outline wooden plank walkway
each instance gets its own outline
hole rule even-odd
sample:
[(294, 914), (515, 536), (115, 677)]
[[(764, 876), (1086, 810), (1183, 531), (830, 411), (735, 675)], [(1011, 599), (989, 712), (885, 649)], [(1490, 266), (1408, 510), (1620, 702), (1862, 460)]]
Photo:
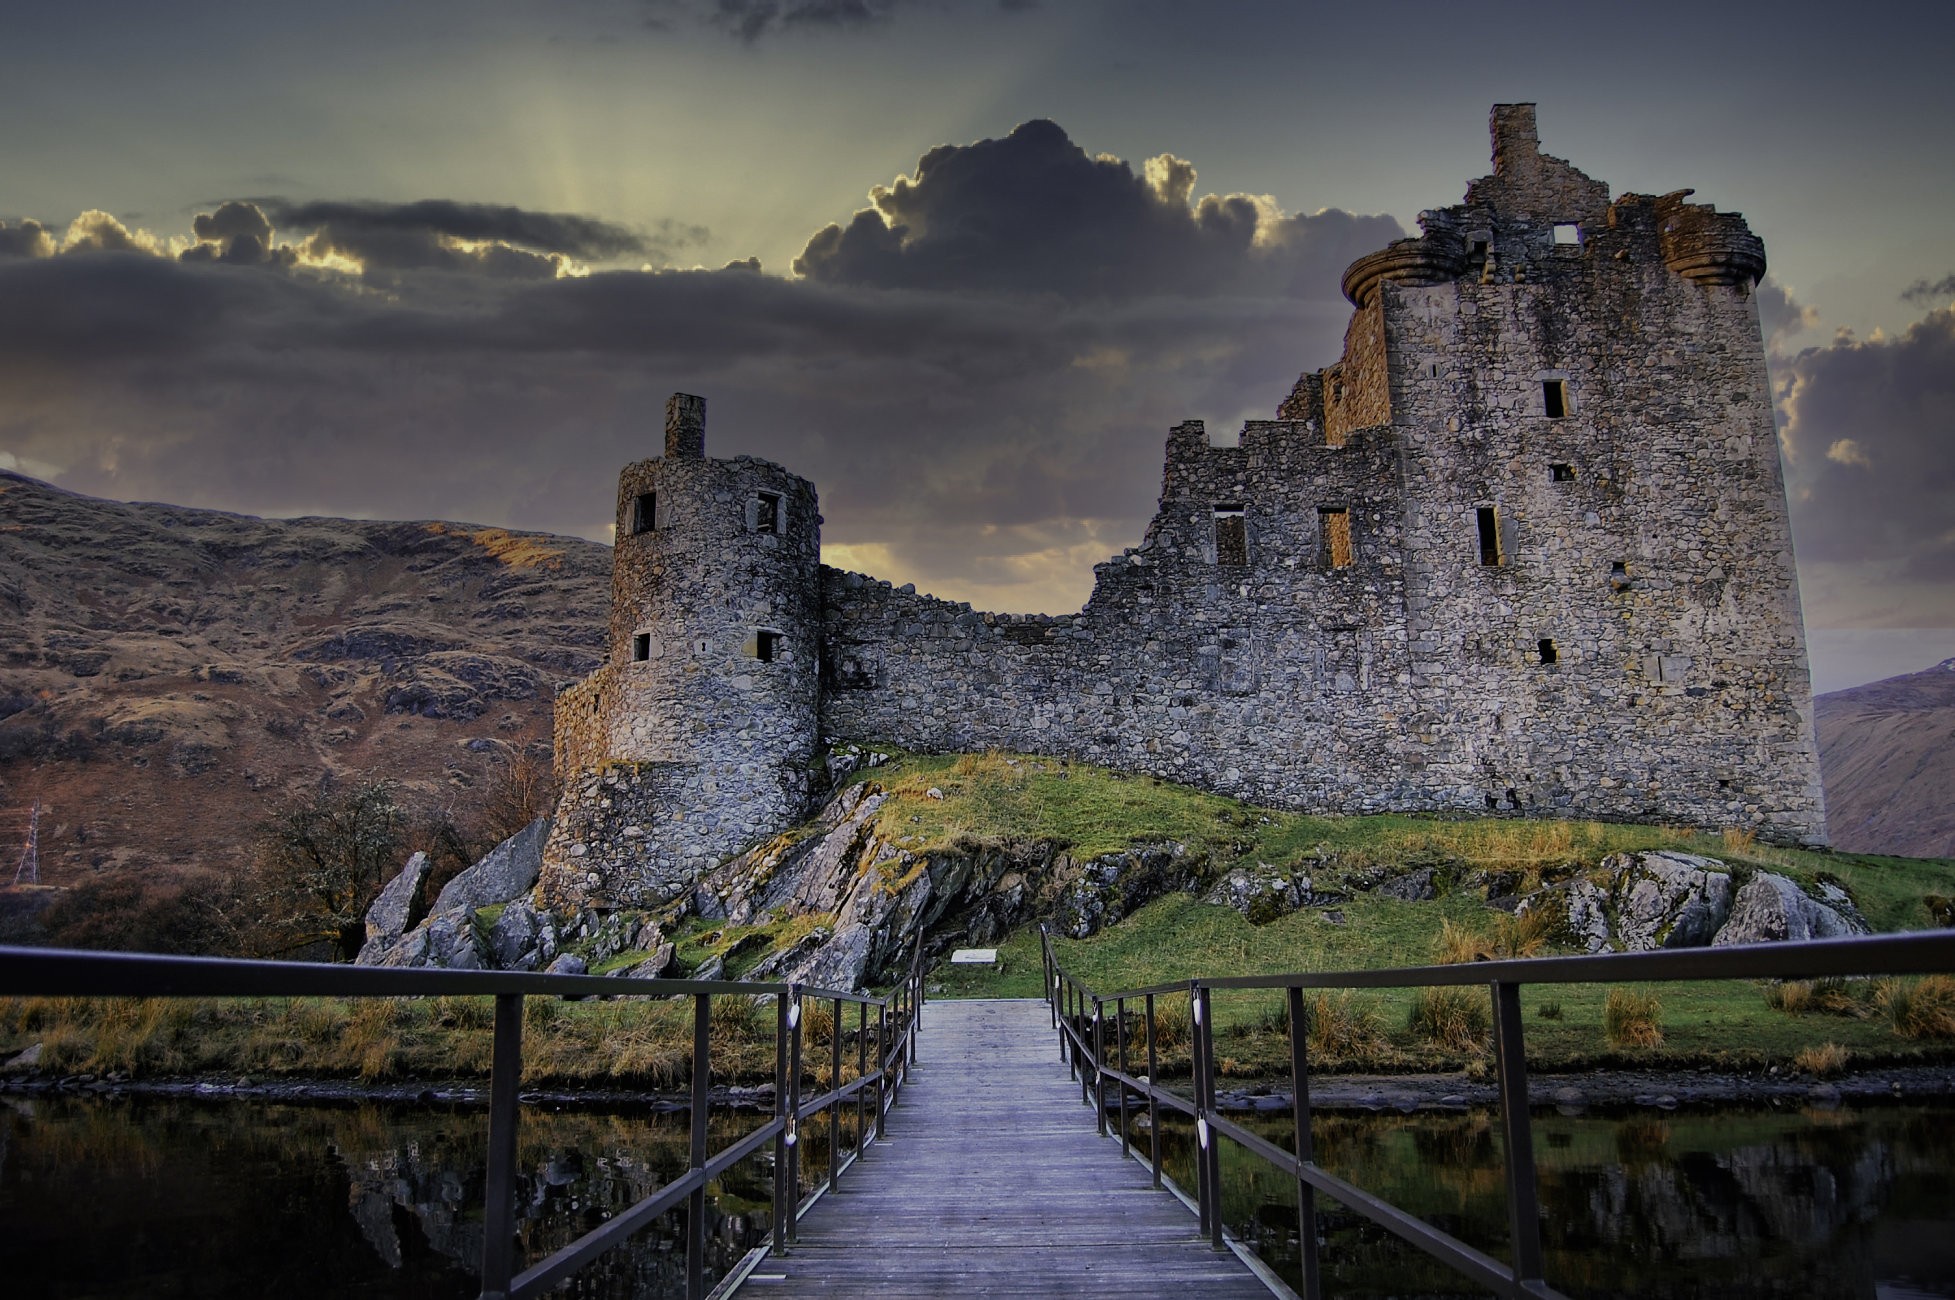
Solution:
[(1204, 1296), (1266, 1300), (1271, 1293), (1231, 1252), (1214, 1252), (1198, 1234), (1197, 1219), (1166, 1191), (1152, 1189), (1147, 1169), (1101, 1137), (1062, 1061), (1045, 1004), (1035, 1000), (933, 1001), (925, 1009), (917, 1063), (881, 1140), (807, 1213), (790, 1254), (762, 1259), (738, 1293), (754, 1299), (843, 1294), (886, 1296), (1180, 1296), (1195, 1288)]

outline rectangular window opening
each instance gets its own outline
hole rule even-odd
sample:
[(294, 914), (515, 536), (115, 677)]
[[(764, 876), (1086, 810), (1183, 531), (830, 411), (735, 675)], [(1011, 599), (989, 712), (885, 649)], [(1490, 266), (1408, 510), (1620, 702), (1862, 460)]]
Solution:
[(1550, 638), (1540, 638), (1538, 644), (1539, 662), (1544, 665), (1552, 665), (1558, 663), (1558, 653), (1554, 640)]
[(1321, 560), (1326, 568), (1349, 567), (1353, 561), (1352, 539), (1348, 509), (1341, 507), (1320, 509)]
[(774, 662), (781, 654), (783, 647), (783, 634), (769, 630), (761, 630), (756, 633), (755, 648), (755, 658), (763, 662)]
[(755, 521), (755, 532), (767, 534), (778, 534), (781, 530), (781, 498), (779, 494), (762, 492), (758, 494)]
[(647, 492), (636, 495), (634, 499), (630, 526), (630, 530), (633, 535), (648, 533), (656, 530), (656, 493)]
[(1553, 241), (1556, 246), (1579, 246), (1582, 242), (1581, 226), (1577, 223), (1554, 223), (1553, 228)]
[(1213, 509), (1216, 564), (1222, 565), (1242, 566), (1248, 564), (1245, 514), (1242, 505), (1217, 505)]
[(1566, 418), (1569, 409), (1566, 380), (1543, 380), (1542, 385), (1544, 413), (1549, 418), (1555, 419)]
[(1564, 463), (1551, 463), (1550, 467), (1551, 473), (1551, 482), (1573, 482), (1576, 476), (1572, 465)]
[(650, 657), (651, 636), (647, 631), (634, 634), (632, 644), (632, 658), (634, 662), (643, 662), (648, 661)]
[(1502, 562), (1497, 507), (1485, 506), (1476, 509), (1479, 549), (1479, 561), (1482, 566), (1499, 566)]

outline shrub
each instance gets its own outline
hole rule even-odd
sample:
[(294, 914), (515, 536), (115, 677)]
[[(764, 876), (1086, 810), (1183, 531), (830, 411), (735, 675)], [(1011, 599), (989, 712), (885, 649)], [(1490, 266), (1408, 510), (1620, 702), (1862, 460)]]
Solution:
[(1414, 1034), (1448, 1050), (1471, 1052), (1483, 1051), (1491, 1026), (1491, 1012), (1483, 994), (1478, 990), (1454, 986), (1420, 988), (1415, 996), (1408, 1020), (1408, 1027)]
[(1620, 988), (1611, 988), (1607, 995), (1604, 1012), (1605, 1035), (1611, 1046), (1647, 1048), (1662, 1045), (1663, 1036), (1660, 1025), (1661, 1002), (1654, 993), (1638, 993)]
[(1551, 1020), (1560, 1020), (1563, 1016), (1563, 1008), (1559, 1001), (1546, 1001), (1537, 1005), (1537, 1016), (1542, 1019)]
[(1895, 1032), (1905, 1037), (1919, 1039), (1955, 1039), (1955, 978), (1947, 975), (1932, 975), (1916, 980), (1896, 980), (1883, 982), (1876, 994), (1876, 1002), (1887, 1014)]

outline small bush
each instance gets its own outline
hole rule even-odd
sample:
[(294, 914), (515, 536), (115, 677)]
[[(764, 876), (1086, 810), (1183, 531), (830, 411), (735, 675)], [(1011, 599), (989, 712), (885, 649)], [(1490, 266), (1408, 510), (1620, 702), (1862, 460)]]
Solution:
[(1918, 980), (1896, 980), (1883, 982), (1877, 991), (1876, 1002), (1887, 1014), (1894, 1031), (1904, 1037), (1918, 1039), (1955, 1039), (1955, 976), (1932, 975)]
[(1795, 1068), (1818, 1077), (1829, 1077), (1840, 1073), (1846, 1066), (1850, 1058), (1849, 1052), (1839, 1044), (1828, 1042), (1823, 1044), (1802, 1049), (1795, 1055), (1793, 1064)]
[(1420, 988), (1415, 996), (1408, 1020), (1408, 1028), (1416, 1035), (1444, 1049), (1465, 1052), (1477, 1052), (1484, 1049), (1491, 1025), (1491, 1013), (1484, 995), (1477, 990), (1453, 986)]
[[(1156, 1000), (1153, 1030), (1157, 1055), (1189, 1049), (1191, 1043), (1192, 1021), (1188, 1003), (1178, 1000)], [(1141, 1049), (1145, 1051), (1146, 1035), (1145, 1028), (1139, 1036)]]
[(1549, 1001), (1538, 1004), (1536, 1013), (1539, 1018), (1549, 1020), (1560, 1020), (1563, 1016), (1563, 1009), (1560, 1001)]
[(1604, 1012), (1605, 1037), (1612, 1046), (1646, 1048), (1659, 1046), (1664, 1041), (1660, 1025), (1661, 1002), (1654, 993), (1638, 993), (1620, 988), (1611, 988), (1607, 995)]

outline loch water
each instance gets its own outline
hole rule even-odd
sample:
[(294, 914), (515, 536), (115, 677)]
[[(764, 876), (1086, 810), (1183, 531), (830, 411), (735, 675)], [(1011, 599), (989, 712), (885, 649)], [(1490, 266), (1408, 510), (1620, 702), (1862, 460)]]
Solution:
[[(467, 1297), (476, 1294), (488, 1123), (481, 1107), (292, 1104), (230, 1099), (0, 1095), (0, 1272), (9, 1294), (43, 1297)], [(1955, 1297), (1955, 1104), (1898, 1104), (1830, 1109), (1748, 1107), (1533, 1117), (1549, 1282), (1579, 1297)], [(688, 1139), (685, 1115), (525, 1106), (518, 1147), (520, 1258), (540, 1259), (684, 1171)], [(1505, 1255), (1506, 1207), (1497, 1116), (1471, 1112), (1317, 1116), (1313, 1129), (1320, 1164), (1496, 1256)], [(1341, 1207), (1319, 1201), (1326, 1296), (1427, 1297), (1479, 1294), (1447, 1270)], [(1226, 1220), (1294, 1285), (1298, 1249), (1294, 1185), (1226, 1141), (1223, 1148)], [(670, 1214), (554, 1294), (586, 1299), (684, 1294), (683, 1214)], [(718, 1277), (767, 1231), (771, 1154), (764, 1150), (711, 1188), (708, 1273)], [(1164, 1122), (1163, 1154), (1169, 1176), (1192, 1188), (1188, 1133)], [(715, 1150), (758, 1125), (764, 1117), (734, 1111), (712, 1117)], [(1263, 1135), (1287, 1146), (1288, 1120), (1266, 1124)]]

